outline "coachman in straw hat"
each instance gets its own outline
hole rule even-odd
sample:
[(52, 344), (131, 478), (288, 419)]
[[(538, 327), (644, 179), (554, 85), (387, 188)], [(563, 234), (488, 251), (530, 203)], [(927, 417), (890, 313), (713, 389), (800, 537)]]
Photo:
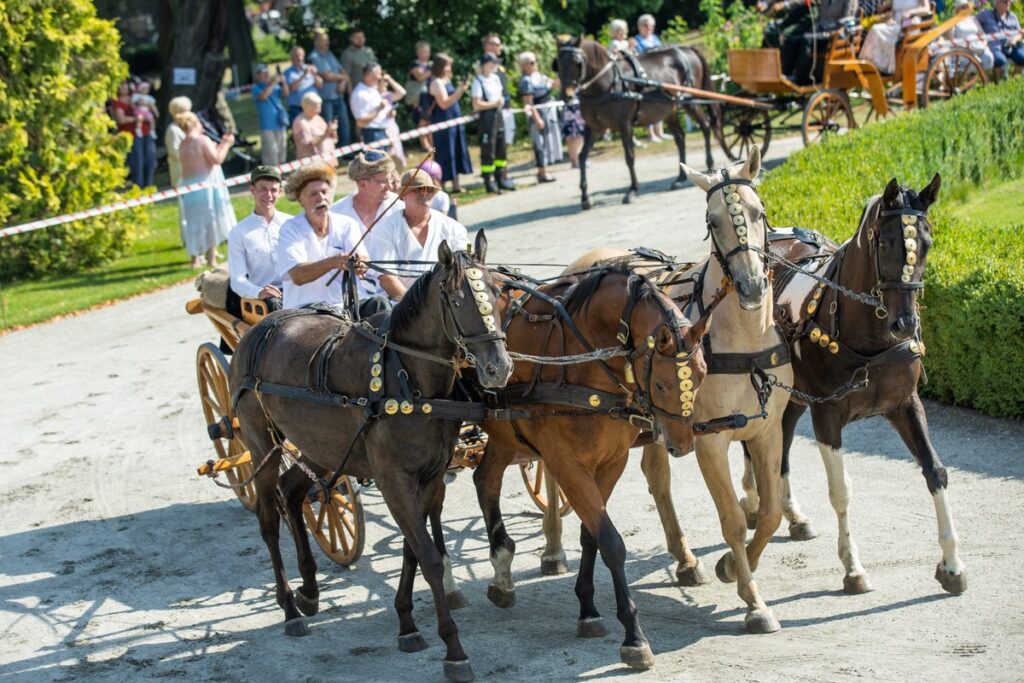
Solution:
[[(362, 281), (367, 272), (366, 260), (368, 255), (363, 245), (357, 246), (363, 233), (354, 219), (330, 211), (336, 185), (336, 173), (330, 165), (323, 163), (314, 163), (301, 168), (289, 177), (285, 185), (285, 195), (302, 205), (303, 212), (285, 223), (281, 228), (277, 249), (277, 262), (284, 286), (284, 308), (293, 308), (319, 302), (340, 305), (343, 301), (343, 278), (339, 277), (328, 283), (336, 271), (345, 269), (350, 262), (354, 264), (356, 273)], [(359, 309), (360, 317), (366, 317), (388, 307), (387, 300), (381, 297), (365, 296), (361, 287)], [(365, 288), (372, 292), (374, 287)]]

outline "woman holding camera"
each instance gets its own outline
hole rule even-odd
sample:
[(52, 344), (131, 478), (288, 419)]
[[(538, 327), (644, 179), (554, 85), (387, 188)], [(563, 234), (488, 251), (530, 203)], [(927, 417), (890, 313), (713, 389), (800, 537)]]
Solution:
[[(470, 77), (457, 87), (452, 85), (452, 59), (446, 53), (439, 53), (433, 58), (431, 71), (432, 75), (427, 89), (428, 101), (423, 113), (432, 124), (441, 123), (461, 117), (459, 101), (469, 87)], [(459, 174), (469, 174), (473, 172), (469, 154), (464, 123), (432, 133), (436, 151), (436, 160), (442, 167), (442, 182), (451, 181), (453, 194), (462, 192), (459, 179)]]

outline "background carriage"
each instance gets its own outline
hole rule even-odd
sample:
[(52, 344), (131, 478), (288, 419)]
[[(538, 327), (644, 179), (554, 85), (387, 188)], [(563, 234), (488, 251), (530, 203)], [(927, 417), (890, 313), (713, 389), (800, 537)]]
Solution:
[(987, 78), (978, 58), (969, 50), (939, 40), (945, 34), (973, 14), (967, 9), (938, 24), (933, 16), (903, 29), (896, 51), (896, 68), (893, 74), (882, 74), (874, 64), (859, 57), (864, 29), (852, 21), (831, 34), (813, 36), (824, 49), (816, 52), (815, 63), (821, 65), (818, 81), (810, 85), (797, 85), (782, 74), (780, 51), (773, 48), (729, 50), (728, 55), (728, 77), (745, 95), (753, 98), (757, 106), (723, 105), (723, 147), (730, 159), (745, 158), (753, 146), (759, 146), (763, 155), (767, 151), (773, 131), (800, 130), (805, 145), (858, 127), (854, 109), (857, 100), (867, 101), (869, 109), (865, 122), (873, 117), (880, 119), (892, 112), (891, 105), (901, 106), (905, 110), (928, 106), (985, 83)]
[[(198, 474), (206, 476), (223, 475), (247, 511), (255, 511), (256, 495), (254, 485), (248, 482), (253, 473), (251, 455), (244, 441), (233, 409), (228, 381), (229, 360), (216, 343), (207, 342), (198, 346), (196, 362), (198, 389), (209, 438), (214, 446), (216, 457), (198, 468)], [(365, 547), (365, 520), (360, 483), (346, 475), (341, 475), (328, 500), (320, 488), (311, 491), (302, 508), (308, 530), (328, 558), (340, 565), (349, 566), (359, 559)], [(242, 299), (242, 319), (226, 310), (216, 294), (203, 295), (186, 303), (186, 311), (192, 315), (205, 314), (230, 349), (234, 350), (245, 333), (268, 314), (264, 302), (258, 299)], [(569, 514), (571, 507), (555, 482), (545, 475), (544, 463), (524, 457), (519, 463), (523, 480), (531, 500), (543, 513), (549, 500), (557, 498), (561, 515)], [(449, 472), (475, 467), (483, 456), (488, 436), (476, 425), (466, 424), (449, 465)], [(300, 453), (286, 440), (285, 446), (296, 459)]]

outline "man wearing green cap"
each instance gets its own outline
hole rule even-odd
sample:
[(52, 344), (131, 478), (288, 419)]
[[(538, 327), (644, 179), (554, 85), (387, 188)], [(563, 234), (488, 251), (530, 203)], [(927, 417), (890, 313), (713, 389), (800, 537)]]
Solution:
[(228, 262), (230, 278), (230, 289), (227, 305), (228, 311), (241, 316), (241, 298), (264, 299), (270, 312), (282, 307), (282, 283), (277, 271), (276, 249), (281, 225), (293, 217), (276, 210), (276, 202), (282, 193), (282, 181), (280, 172), (274, 167), (262, 165), (255, 167), (250, 176), (249, 187), (254, 199), (254, 212), (238, 223), (228, 235)]

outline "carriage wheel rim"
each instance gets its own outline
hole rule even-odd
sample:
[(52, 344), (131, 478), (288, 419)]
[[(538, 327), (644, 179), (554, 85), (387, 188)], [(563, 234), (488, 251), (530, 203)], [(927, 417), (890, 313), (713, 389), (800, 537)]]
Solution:
[(330, 497), (325, 499), (321, 492), (315, 500), (308, 498), (303, 503), (303, 515), (309, 532), (323, 552), (333, 561), (344, 566), (350, 565), (361, 556), (365, 538), (365, 529), (362, 514), (362, 507), (348, 477), (343, 476)]

